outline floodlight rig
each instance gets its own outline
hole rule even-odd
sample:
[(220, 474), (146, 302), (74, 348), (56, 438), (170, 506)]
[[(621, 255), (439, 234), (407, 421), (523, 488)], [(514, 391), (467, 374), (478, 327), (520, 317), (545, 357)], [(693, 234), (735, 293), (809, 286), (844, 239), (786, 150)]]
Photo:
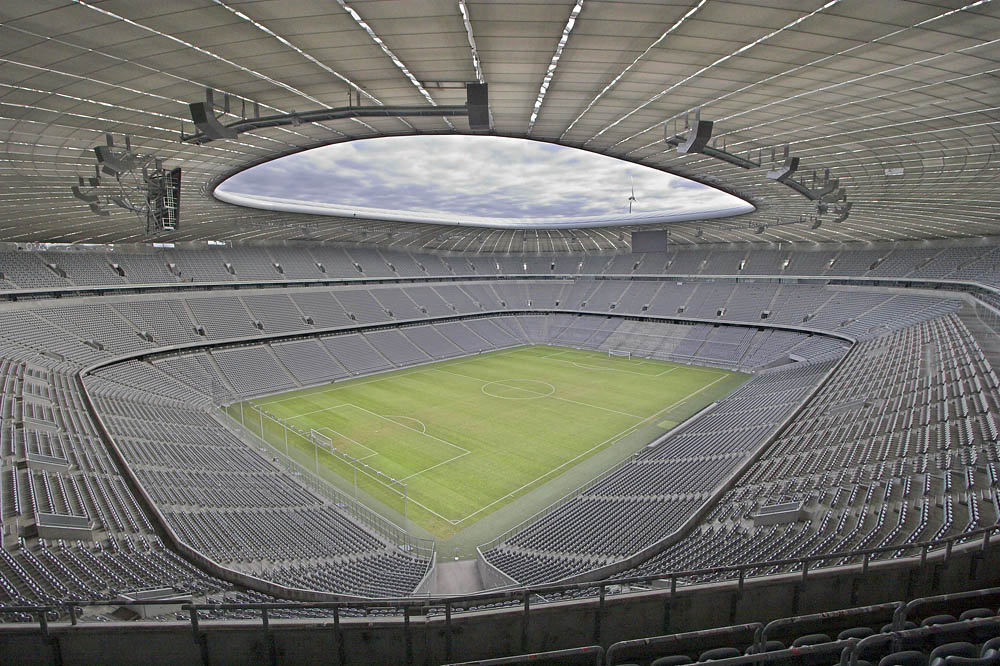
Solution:
[[(790, 156), (789, 144), (785, 144), (781, 164), (767, 172), (767, 178), (771, 179), (784, 184), (810, 200), (825, 203), (842, 196), (846, 198), (846, 190), (839, 187), (839, 179), (831, 178), (829, 169), (826, 169), (823, 176), (817, 176), (815, 169), (811, 175), (811, 180), (808, 185), (805, 179), (798, 181), (793, 178), (799, 166), (799, 158)], [(777, 162), (777, 156), (775, 151), (772, 147), (772, 163)]]
[(836, 206), (834, 212), (836, 213), (836, 217), (831, 221), (834, 223), (840, 223), (846, 220), (848, 217), (853, 204), (854, 203), (845, 201)]
[(664, 125), (665, 134), (664, 139), (666, 143), (676, 147), (678, 153), (687, 154), (703, 154), (723, 161), (745, 169), (759, 168), (761, 164), (760, 155), (762, 149), (757, 148), (757, 160), (753, 159), (754, 148), (748, 149), (744, 156), (727, 151), (725, 136), (720, 143), (718, 140), (709, 145), (714, 127), (714, 121), (700, 120), (700, 106), (692, 111), (685, 112), (683, 128), (678, 129), (679, 117), (675, 117), (671, 126)]
[[(664, 141), (682, 154), (702, 154), (745, 169), (760, 168), (764, 162), (764, 151), (762, 147), (750, 148), (742, 155), (728, 151), (725, 136), (720, 140), (712, 141), (713, 121), (701, 120), (699, 107), (684, 113), (682, 126), (680, 114), (664, 122)], [(833, 204), (834, 222), (841, 222), (847, 219), (852, 205), (847, 200), (846, 189), (841, 187), (839, 179), (830, 177), (830, 169), (826, 169), (820, 177), (815, 170), (811, 175), (811, 180), (794, 178), (799, 166), (799, 158), (790, 155), (789, 145), (785, 144), (781, 157), (772, 146), (770, 160), (772, 167), (766, 174), (768, 178), (784, 184), (816, 204), (816, 216), (811, 219), (814, 229), (820, 226), (819, 217), (828, 212)], [(771, 225), (754, 223), (751, 227), (755, 233), (763, 233), (767, 226), (796, 223), (779, 221)], [(804, 218), (796, 221), (806, 222)]]
[(824, 215), (829, 212), (833, 212), (835, 216), (831, 221), (835, 223), (841, 223), (847, 219), (854, 202), (848, 202), (845, 188), (840, 188), (835, 191), (822, 197), (816, 204), (816, 216), (817, 224), (814, 228), (818, 228), (819, 224), (818, 220)]
[[(215, 91), (211, 88), (205, 88), (205, 101), (189, 103), (191, 115), (198, 132), (188, 135), (181, 130), (180, 140), (189, 144), (202, 145), (218, 139), (236, 139), (239, 134), (265, 128), (297, 125), (341, 119), (372, 117), (468, 117), (470, 130), (491, 130), (492, 126), (488, 103), (488, 84), (477, 82), (460, 82), (466, 91), (466, 105), (380, 105), (362, 106), (360, 91), (354, 104), (348, 97), (348, 106), (261, 116), (259, 102), (241, 99), (241, 118), (225, 125), (216, 114), (217, 109), (226, 114), (230, 113), (232, 97), (224, 92), (222, 104), (215, 103)], [(247, 113), (248, 103), (252, 109)]]
[(130, 137), (126, 134), (124, 149), (115, 145), (113, 134), (107, 133), (106, 145), (94, 147), (96, 158), (95, 175), (91, 177), (78, 176), (78, 184), (71, 187), (74, 197), (87, 203), (94, 214), (103, 217), (109, 217), (111, 213), (104, 207), (113, 205), (133, 213), (145, 221), (147, 234), (163, 231), (174, 231), (178, 228), (181, 168), (177, 167), (169, 171), (164, 168), (162, 160), (156, 156), (133, 152)]

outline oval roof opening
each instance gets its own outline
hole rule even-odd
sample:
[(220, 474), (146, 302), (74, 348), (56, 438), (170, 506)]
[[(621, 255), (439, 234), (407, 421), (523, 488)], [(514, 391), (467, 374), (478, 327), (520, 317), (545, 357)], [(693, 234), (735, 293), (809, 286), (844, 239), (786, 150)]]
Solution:
[(270, 210), (322, 215), (495, 228), (551, 229), (656, 224), (733, 216), (755, 210), (749, 202), (720, 190), (664, 171), (576, 148), (544, 142), (505, 137), (461, 135), (417, 135), (348, 141), (295, 153), (246, 169), (223, 182), (215, 191), (216, 198), (229, 203)]

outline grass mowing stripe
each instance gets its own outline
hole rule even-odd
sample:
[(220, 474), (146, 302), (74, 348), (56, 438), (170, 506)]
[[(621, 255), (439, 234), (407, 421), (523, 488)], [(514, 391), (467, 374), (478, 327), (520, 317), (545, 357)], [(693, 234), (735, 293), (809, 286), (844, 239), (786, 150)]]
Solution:
[[(528, 346), (459, 358), (277, 395), (257, 402), (269, 414), (292, 422), (299, 428), (335, 434), (334, 447), (365, 454), (359, 475), (341, 458), (299, 438), (289, 441), (299, 460), (320, 465), (322, 474), (341, 487), (353, 491), (354, 476), (359, 476), (358, 493), (389, 514), (402, 514), (402, 483), (406, 485), (408, 519), (439, 538), (448, 538), (540, 487), (557, 481), (570, 470), (609, 447), (639, 448), (662, 432), (655, 421), (681, 421), (707, 405), (724, 386), (728, 392), (745, 380), (741, 374), (658, 361), (610, 357), (599, 352), (546, 346)], [(391, 487), (380, 487), (377, 471), (395, 480)], [(542, 507), (524, 507), (527, 516)]]
[(480, 381), (484, 384), (500, 384), (514, 390), (535, 394), (539, 398), (550, 398), (570, 402), (593, 409), (598, 409), (616, 413), (636, 419), (642, 419), (645, 417), (633, 414), (573, 400), (555, 395), (555, 390), (551, 393), (546, 393), (535, 391), (521, 387), (510, 385), (515, 382), (520, 381), (526, 381), (517, 379), (507, 380), (491, 381), (487, 382), (478, 378), (473, 376), (435, 368), (436, 371)]

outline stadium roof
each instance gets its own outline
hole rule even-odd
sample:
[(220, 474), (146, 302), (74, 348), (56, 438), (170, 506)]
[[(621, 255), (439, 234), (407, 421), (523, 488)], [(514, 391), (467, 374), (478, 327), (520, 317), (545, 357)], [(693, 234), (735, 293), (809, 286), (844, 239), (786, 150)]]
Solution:
[[(4, 144), (0, 165), (0, 241), (139, 242), (150, 240), (134, 216), (122, 210), (99, 218), (69, 192), (77, 177), (93, 173), (93, 147), (104, 143), (105, 132), (131, 135), (133, 146), (183, 168), (182, 227), (155, 240), (336, 240), (467, 251), (584, 251), (626, 249), (630, 235), (620, 229), (525, 231), (464, 229), (250, 210), (216, 201), (209, 192), (225, 176), (275, 156), (326, 143), (393, 134), (470, 131), (465, 117), (354, 118), (263, 129), (200, 145), (179, 142), (180, 131), (193, 132), (188, 103), (204, 100), (206, 87), (234, 96), (227, 120), (236, 120), (245, 100), (259, 103), (262, 115), (346, 106), (351, 97), (365, 105), (464, 105), (466, 92), (452, 82), (486, 81), (495, 133), (558, 142), (647, 164), (722, 187), (756, 203), (758, 210), (743, 217), (670, 225), (674, 243), (892, 241), (1000, 234), (998, 144), (1000, 121), (1000, 8), (993, 2), (826, 0), (743, 2), (720, 0), (649, 1), (555, 0), (508, 2), (465, 0), (240, 2), (197, 0), (170, 2), (32, 0), (2, 3), (0, 14), (0, 125)], [(829, 168), (852, 205), (848, 219), (838, 223), (827, 213), (815, 227), (816, 203), (767, 176), (772, 153), (781, 164), (785, 144), (800, 163), (795, 177), (806, 183)], [(760, 168), (744, 169), (706, 154), (681, 154), (663, 138), (684, 128), (684, 116), (700, 106), (702, 119), (714, 121), (717, 147), (764, 161)]]

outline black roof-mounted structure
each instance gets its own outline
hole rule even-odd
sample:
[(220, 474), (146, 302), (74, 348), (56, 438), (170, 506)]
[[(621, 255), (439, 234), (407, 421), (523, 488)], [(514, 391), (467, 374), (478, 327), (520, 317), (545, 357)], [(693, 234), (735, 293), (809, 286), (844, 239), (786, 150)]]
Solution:
[(799, 157), (789, 157), (789, 147), (786, 143), (784, 150), (784, 160), (781, 165), (767, 172), (767, 178), (774, 180), (785, 185), (810, 200), (820, 202), (820, 212), (824, 211), (822, 204), (840, 200), (846, 200), (846, 190), (839, 187), (840, 180), (836, 178), (831, 178), (829, 169), (825, 170), (824, 175), (820, 177), (813, 170), (810, 185), (806, 184), (804, 180), (795, 180), (794, 176), (799, 166)]
[(700, 107), (694, 110), (692, 121), (690, 112), (685, 114), (684, 128), (679, 132), (672, 132), (665, 124), (665, 142), (676, 147), (678, 153), (689, 154), (701, 154), (718, 159), (741, 168), (748, 169), (760, 167), (760, 160), (755, 161), (749, 157), (752, 151), (748, 151), (746, 157), (729, 152), (726, 147), (724, 139), (721, 147), (709, 144), (714, 127), (714, 121), (700, 120)]
[(243, 103), (243, 118), (224, 125), (215, 114), (217, 108), (227, 114), (230, 109), (230, 96), (225, 93), (222, 106), (215, 103), (214, 92), (211, 88), (206, 88), (204, 101), (189, 104), (191, 115), (198, 132), (190, 135), (181, 134), (181, 141), (198, 145), (221, 139), (235, 139), (239, 134), (265, 128), (297, 125), (342, 119), (372, 117), (468, 117), (470, 130), (492, 130), (488, 104), (488, 84), (484, 83), (465, 83), (467, 100), (465, 105), (383, 105), (361, 106), (359, 102), (348, 106), (265, 116), (259, 116), (259, 103), (253, 102), (253, 114), (246, 118), (246, 102)]
[[(813, 230), (822, 225), (819, 217), (828, 212), (833, 204), (834, 222), (841, 222), (847, 219), (850, 211), (845, 188), (840, 187), (840, 178), (831, 178), (830, 169), (825, 169), (822, 177), (812, 170), (811, 178), (795, 179), (800, 163), (800, 157), (790, 155), (789, 145), (785, 143), (782, 156), (771, 146), (771, 169), (767, 171), (767, 178), (783, 184), (816, 204), (816, 217), (809, 220), (803, 217), (789, 221), (750, 222), (748, 227), (754, 234), (762, 234), (767, 228), (811, 221)], [(664, 123), (664, 142), (675, 147), (680, 154), (702, 154), (747, 169), (760, 168), (764, 161), (762, 157), (764, 149), (760, 147), (746, 151), (745, 157), (727, 151), (724, 139), (721, 147), (710, 143), (714, 126), (713, 121), (701, 120), (699, 107), (684, 114), (684, 126), (678, 130), (680, 116), (673, 117), (673, 124)], [(751, 158), (756, 150), (756, 160)]]
[(94, 177), (77, 176), (77, 184), (70, 187), (75, 199), (86, 202), (93, 213), (101, 217), (111, 217), (105, 206), (114, 206), (133, 213), (144, 220), (147, 234), (176, 230), (179, 223), (179, 210), (181, 179), (181, 168), (165, 169), (162, 160), (156, 156), (132, 151), (131, 136), (125, 135), (125, 148), (116, 146), (113, 135), (109, 133), (105, 135), (106, 144), (93, 147), (97, 161)]

